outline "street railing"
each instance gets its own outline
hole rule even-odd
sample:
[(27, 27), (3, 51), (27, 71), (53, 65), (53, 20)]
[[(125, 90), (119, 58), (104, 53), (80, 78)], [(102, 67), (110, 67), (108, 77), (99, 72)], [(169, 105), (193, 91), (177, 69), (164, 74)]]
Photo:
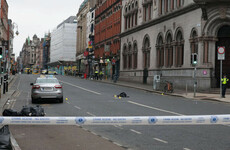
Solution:
[(0, 117), (0, 124), (5, 125), (230, 125), (230, 114), (225, 114), (227, 115), (205, 115), (183, 116), (131, 116), (123, 117), (125, 116), (109, 117), (111, 116), (103, 117), (98, 117), (100, 116), (94, 117)]

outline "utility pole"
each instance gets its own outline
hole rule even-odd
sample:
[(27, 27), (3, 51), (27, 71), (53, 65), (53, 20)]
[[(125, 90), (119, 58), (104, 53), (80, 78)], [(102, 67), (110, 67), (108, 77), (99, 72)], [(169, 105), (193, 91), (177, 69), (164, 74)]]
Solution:
[(197, 83), (196, 75), (197, 67), (196, 67), (198, 62), (198, 58), (196, 57), (198, 57), (197, 53), (192, 53), (192, 64), (194, 67), (194, 99), (196, 97)]

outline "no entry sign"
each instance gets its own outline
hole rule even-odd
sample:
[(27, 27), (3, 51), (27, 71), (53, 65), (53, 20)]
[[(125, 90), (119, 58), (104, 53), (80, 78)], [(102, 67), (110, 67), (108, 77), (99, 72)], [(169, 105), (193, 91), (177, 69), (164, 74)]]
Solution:
[(218, 47), (218, 60), (225, 60), (225, 47)]

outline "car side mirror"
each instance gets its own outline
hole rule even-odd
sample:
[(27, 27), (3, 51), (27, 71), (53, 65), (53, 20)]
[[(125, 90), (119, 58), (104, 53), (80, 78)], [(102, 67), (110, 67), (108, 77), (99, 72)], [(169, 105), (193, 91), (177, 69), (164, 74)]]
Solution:
[(35, 84), (31, 83), (29, 84), (32, 86)]

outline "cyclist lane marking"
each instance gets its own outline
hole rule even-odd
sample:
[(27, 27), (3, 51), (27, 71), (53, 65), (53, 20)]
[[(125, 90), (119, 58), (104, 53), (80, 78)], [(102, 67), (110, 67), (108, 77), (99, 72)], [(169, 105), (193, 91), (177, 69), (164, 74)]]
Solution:
[(85, 91), (93, 93), (97, 95), (101, 95), (101, 93), (96, 92), (82, 87), (69, 83), (68, 82), (60, 81), (61, 82), (68, 85), (81, 89)]
[(128, 101), (128, 103), (143, 107), (155, 110), (158, 110), (159, 111), (168, 113), (181, 116), (185, 116), (185, 115), (170, 111), (169, 111), (162, 109), (154, 107), (149, 106), (142, 104), (131, 101)]

